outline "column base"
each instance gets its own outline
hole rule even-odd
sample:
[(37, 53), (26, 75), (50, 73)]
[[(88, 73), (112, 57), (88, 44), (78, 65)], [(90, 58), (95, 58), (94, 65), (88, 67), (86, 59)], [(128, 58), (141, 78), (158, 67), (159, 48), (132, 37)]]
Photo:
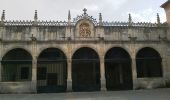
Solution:
[(107, 91), (106, 86), (106, 80), (105, 79), (101, 79), (101, 91)]
[(69, 80), (68, 78), (67, 83), (67, 92), (72, 92), (72, 80)]
[(37, 93), (37, 81), (32, 81), (31, 83), (31, 87), (32, 93)]

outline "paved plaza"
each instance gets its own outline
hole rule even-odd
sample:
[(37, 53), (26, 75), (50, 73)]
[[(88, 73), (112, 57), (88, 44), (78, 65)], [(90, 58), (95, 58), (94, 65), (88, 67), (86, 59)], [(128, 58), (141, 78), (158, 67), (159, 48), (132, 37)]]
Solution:
[(103, 92), (83, 92), (79, 93), (81, 92), (62, 93), (44, 94), (0, 94), (0, 100), (170, 100), (170, 89), (157, 89), (153, 90), (137, 90), (125, 91), (121, 91)]

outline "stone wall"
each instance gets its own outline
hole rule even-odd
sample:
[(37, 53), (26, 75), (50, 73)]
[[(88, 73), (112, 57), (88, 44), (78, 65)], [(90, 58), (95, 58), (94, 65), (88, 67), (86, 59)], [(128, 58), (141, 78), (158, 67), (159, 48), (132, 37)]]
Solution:
[[(145, 88), (153, 88), (169, 86), (170, 82), (170, 53), (169, 55), (170, 49), (169, 41), (170, 37), (170, 32), (169, 28), (165, 27), (144, 27), (110, 26), (94, 26), (93, 33), (92, 37), (86, 38), (78, 38), (78, 32), (76, 26), (2, 26), (0, 29), (0, 55), (1, 59), (7, 52), (15, 48), (22, 48), (29, 52), (32, 56), (34, 61), (33, 65), (32, 74), (32, 82), (36, 84), (36, 60), (39, 55), (44, 49), (49, 48), (57, 48), (64, 52), (67, 58), (68, 62), (68, 82), (71, 81), (71, 58), (75, 51), (82, 47), (88, 47), (94, 49), (98, 54), (100, 58), (100, 61), (104, 61), (104, 56), (108, 50), (114, 47), (120, 47), (124, 49), (128, 52), (132, 59), (133, 85), (134, 89)], [(144, 79), (137, 78), (136, 65), (136, 60), (135, 62), (137, 52), (144, 47), (149, 47), (153, 48), (160, 53), (163, 61), (162, 63), (163, 67), (163, 78), (142, 78)], [(31, 91), (29, 86), (27, 87), (27, 83), (25, 84), (21, 83), (17, 83), (17, 87), (12, 83), (5, 85), (3, 85), (7, 83), (0, 82), (0, 87), (3, 88), (4, 93), (11, 92), (29, 92)], [(105, 76), (104, 65), (105, 64), (101, 63), (101, 80), (105, 81)], [(23, 90), (19, 90), (23, 87), (21, 86), (26, 86), (27, 88), (23, 88)]]

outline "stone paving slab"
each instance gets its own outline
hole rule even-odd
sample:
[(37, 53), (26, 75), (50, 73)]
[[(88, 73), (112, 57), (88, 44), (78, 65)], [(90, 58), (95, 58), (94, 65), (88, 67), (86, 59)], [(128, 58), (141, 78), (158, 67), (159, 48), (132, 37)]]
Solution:
[(0, 100), (170, 100), (170, 89), (157, 89), (153, 90), (140, 90), (122, 91), (117, 91), (107, 92), (109, 91), (103, 92), (80, 92), (62, 93), (44, 94), (0, 94)]

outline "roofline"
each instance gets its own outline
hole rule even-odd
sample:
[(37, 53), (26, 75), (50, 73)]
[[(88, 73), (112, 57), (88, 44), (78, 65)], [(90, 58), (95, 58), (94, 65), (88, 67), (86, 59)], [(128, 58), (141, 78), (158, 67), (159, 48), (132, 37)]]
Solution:
[(163, 3), (160, 7), (164, 8), (169, 2), (170, 4), (170, 0), (166, 1), (164, 4)]

